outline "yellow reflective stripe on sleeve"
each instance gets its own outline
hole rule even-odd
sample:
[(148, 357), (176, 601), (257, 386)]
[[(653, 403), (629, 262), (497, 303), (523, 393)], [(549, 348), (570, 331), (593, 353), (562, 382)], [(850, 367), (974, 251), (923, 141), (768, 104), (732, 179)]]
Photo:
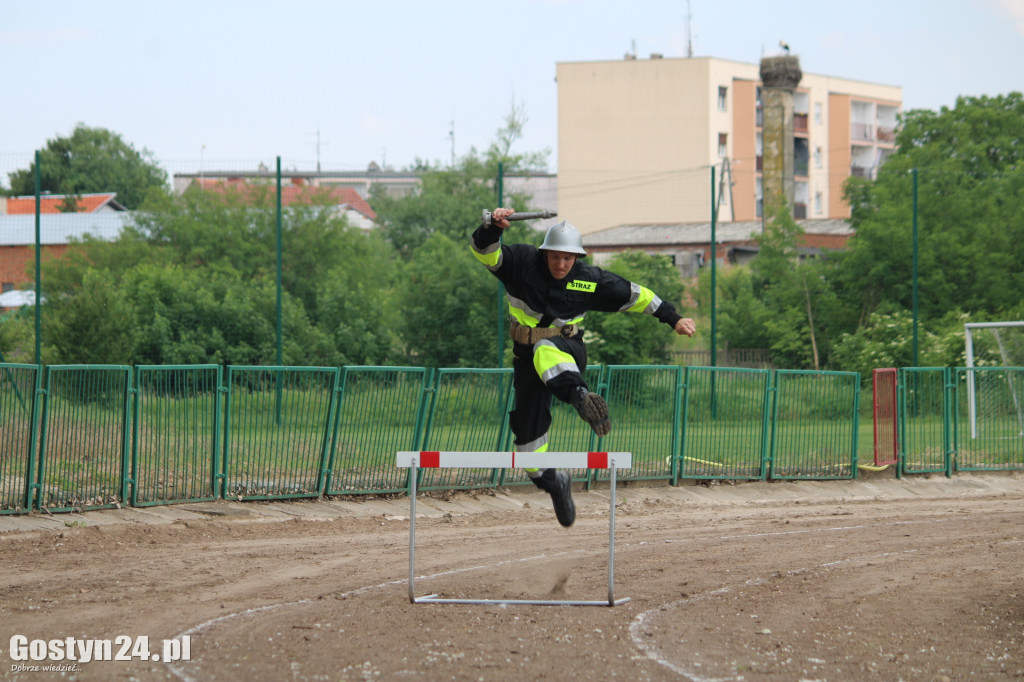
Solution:
[(471, 250), (476, 259), (492, 270), (498, 266), (501, 260), (502, 254), (499, 244), (494, 244), (492, 248), (483, 252), (479, 251), (471, 244)]
[(631, 299), (620, 309), (626, 311), (653, 314), (661, 304), (661, 299), (657, 296), (651, 290), (631, 282)]

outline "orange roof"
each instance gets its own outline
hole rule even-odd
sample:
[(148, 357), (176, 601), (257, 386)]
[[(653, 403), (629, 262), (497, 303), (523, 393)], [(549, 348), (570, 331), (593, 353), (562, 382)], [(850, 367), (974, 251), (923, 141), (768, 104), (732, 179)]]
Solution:
[[(346, 205), (371, 219), (376, 219), (376, 214), (365, 199), (363, 199), (355, 189), (346, 187), (322, 187), (303, 185), (288, 184), (282, 186), (281, 197), (282, 206), (289, 206), (293, 204), (309, 204), (315, 199), (322, 201), (321, 197), (326, 197), (330, 203), (341, 206)], [(219, 180), (204, 179), (201, 184), (203, 188), (224, 192), (229, 188), (243, 192), (251, 189), (268, 188), (273, 191), (273, 186), (261, 185), (251, 185), (239, 179), (231, 179), (226, 182)]]
[[(115, 201), (116, 193), (100, 193), (76, 195), (78, 212), (85, 213), (92, 213), (109, 204), (116, 210), (124, 210), (124, 207)], [(7, 214), (35, 214), (35, 196), (20, 196), (7, 198)], [(48, 194), (40, 196), (40, 213), (61, 213), (60, 207), (65, 201), (68, 195), (59, 195)]]

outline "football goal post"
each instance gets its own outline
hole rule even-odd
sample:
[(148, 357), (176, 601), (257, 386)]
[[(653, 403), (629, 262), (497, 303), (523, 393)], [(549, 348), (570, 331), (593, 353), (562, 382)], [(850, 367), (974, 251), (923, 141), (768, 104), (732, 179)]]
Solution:
[[(1016, 418), (1019, 437), (1024, 435), (1024, 413), (1020, 396), (1018, 382), (1021, 378), (1024, 365), (1024, 321), (1006, 321), (1002, 322), (965, 323), (965, 354), (967, 374), (968, 415), (972, 439), (978, 438), (978, 422), (979, 414), (983, 416), (987, 413), (986, 396), (996, 391), (986, 390), (990, 381), (999, 381), (1008, 393)], [(992, 373), (998, 367), (1009, 371)], [(975, 370), (987, 367), (985, 372)]]

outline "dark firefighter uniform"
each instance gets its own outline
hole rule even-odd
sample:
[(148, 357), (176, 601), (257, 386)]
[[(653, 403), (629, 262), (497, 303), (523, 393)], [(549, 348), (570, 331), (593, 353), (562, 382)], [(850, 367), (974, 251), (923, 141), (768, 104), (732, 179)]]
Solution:
[(583, 376), (587, 361), (582, 329), (577, 328), (588, 311), (616, 312), (623, 311), (651, 314), (672, 328), (681, 318), (672, 304), (664, 301), (650, 290), (603, 269), (577, 260), (567, 275), (559, 281), (551, 275), (543, 251), (529, 244), (499, 245), (502, 229), (486, 222), (472, 234), (473, 254), (505, 285), (512, 324), (533, 328), (561, 328), (563, 333), (531, 343), (514, 342), (513, 379), (516, 397), (515, 406), (510, 415), (510, 425), (515, 436), (515, 450), (522, 452), (542, 452), (548, 449), (548, 433), (551, 422), (550, 403), (552, 395), (570, 404), (574, 393), (586, 385)]

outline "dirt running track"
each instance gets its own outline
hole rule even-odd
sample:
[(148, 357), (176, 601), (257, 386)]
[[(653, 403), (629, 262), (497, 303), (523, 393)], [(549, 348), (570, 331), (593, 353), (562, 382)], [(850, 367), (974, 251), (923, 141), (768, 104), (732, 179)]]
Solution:
[[(971, 477), (816, 483), (749, 483), (735, 486), (619, 487), (614, 596), (632, 598), (621, 606), (575, 606), (411, 604), (408, 599), (408, 499), (257, 504), (226, 503), (37, 518), (40, 530), (12, 529), (12, 518), (0, 536), (0, 634), (2, 679), (147, 680), (746, 680), (1024, 680), (1024, 475), (980, 475)], [(516, 491), (421, 500), (417, 525), (416, 593), (435, 592), (444, 597), (594, 600), (607, 599), (608, 490), (576, 494), (581, 516), (572, 529), (560, 529), (542, 493)], [(163, 639), (190, 636), (190, 662), (119, 661), (62, 662), (73, 669), (64, 673), (21, 671), (16, 666), (51, 662), (12, 662), (9, 641), (14, 634), (34, 639), (148, 637), (155, 653)]]

